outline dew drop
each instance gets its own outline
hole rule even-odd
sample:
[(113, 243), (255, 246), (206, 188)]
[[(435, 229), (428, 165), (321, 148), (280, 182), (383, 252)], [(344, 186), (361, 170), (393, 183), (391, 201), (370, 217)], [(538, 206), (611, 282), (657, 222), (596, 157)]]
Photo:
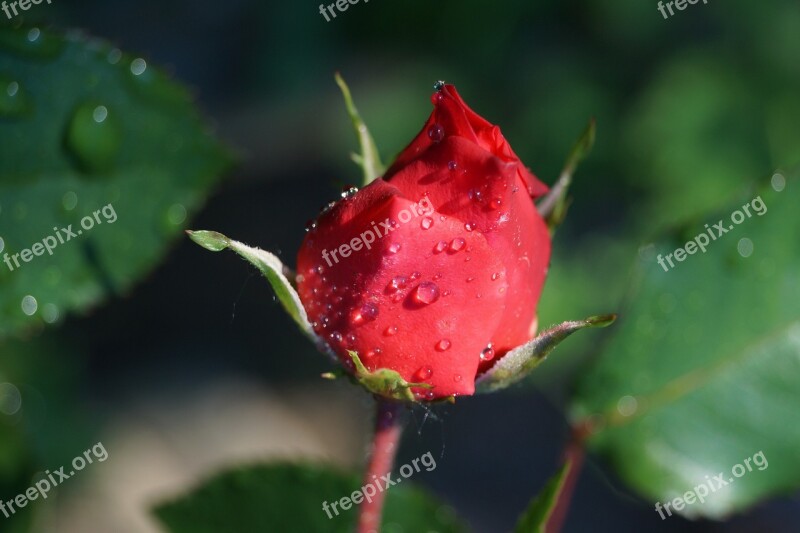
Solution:
[(469, 222), (464, 225), (466, 231), (470, 232), (474, 230), (476, 226), (474, 222)]
[(167, 219), (171, 225), (178, 225), (182, 223), (186, 220), (187, 216), (187, 212), (184, 206), (180, 203), (176, 203), (169, 207), (167, 211)]
[(32, 106), (31, 101), (26, 92), (22, 90), (18, 82), (0, 76), (0, 116), (13, 117), (17, 117), (25, 115), (32, 111)]
[(394, 336), (398, 331), (398, 330), (397, 326), (388, 326), (384, 331), (384, 335), (389, 336)]
[(43, 319), (46, 323), (51, 324), (55, 323), (59, 319), (60, 313), (58, 308), (55, 304), (49, 303), (43, 306), (42, 311), (42, 315)]
[(406, 277), (402, 276), (395, 276), (386, 287), (387, 292), (393, 293), (406, 288), (408, 281)]
[(434, 84), (433, 86), (436, 91), (441, 91), (444, 87), (446, 82), (443, 80), (437, 80)]
[(443, 352), (448, 350), (451, 346), (451, 342), (447, 339), (441, 339), (436, 345), (435, 347), (437, 351)]
[(441, 142), (444, 138), (445, 134), (444, 130), (442, 126), (438, 124), (433, 124), (428, 130), (428, 135), (431, 140), (435, 143)]
[(27, 37), (28, 41), (32, 43), (38, 40), (40, 36), (41, 32), (38, 28), (33, 28), (28, 31)]
[(121, 130), (106, 106), (86, 103), (76, 108), (67, 127), (66, 140), (67, 148), (82, 171), (93, 173), (98, 173), (106, 171), (112, 168), (120, 148), (121, 140)]
[(22, 406), (22, 396), (18, 388), (10, 383), (6, 382), (4, 383), (0, 383), (0, 413), (10, 416), (16, 414)]
[(498, 279), (499, 279), (500, 275), (499, 273), (493, 273), (491, 277), (492, 280), (494, 281)]
[(34, 296), (27, 295), (22, 299), (21, 306), (22, 310), (26, 315), (31, 316), (36, 313), (38, 307), (38, 303)]
[(345, 338), (346, 341), (349, 347), (350, 346), (351, 347), (356, 343), (357, 339), (356, 335), (352, 333), (348, 333)]
[(357, 187), (353, 186), (347, 186), (342, 190), (341, 194), (341, 198), (345, 199), (350, 197), (356, 194), (359, 190)]
[(371, 302), (365, 302), (360, 308), (352, 311), (350, 315), (350, 320), (353, 325), (361, 325), (367, 322), (375, 321), (379, 313), (379, 309), (377, 305)]
[(451, 171), (455, 171), (458, 167), (458, 165), (456, 161), (451, 160), (451, 161), (448, 162), (448, 169)]
[(434, 222), (432, 218), (430, 217), (424, 217), (421, 222), (421, 227), (424, 231), (429, 229), (433, 226)]
[(343, 338), (340, 332), (333, 332), (329, 335), (329, 339), (333, 342), (337, 343), (341, 343), (341, 342)]
[(437, 254), (443, 252), (447, 247), (448, 246), (446, 241), (439, 241), (435, 246), (433, 251)]
[(412, 299), (417, 303), (421, 305), (428, 305), (435, 302), (439, 299), (440, 293), (438, 286), (432, 282), (422, 282), (417, 286), (412, 294)]
[(433, 93), (431, 96), (431, 101), (433, 105), (437, 105), (444, 99), (444, 95), (441, 95), (443, 94), (436, 92), (438, 93)]
[(463, 378), (462, 377), (461, 375), (457, 374), (453, 376), (453, 381), (457, 383), (461, 382)]
[(414, 376), (415, 380), (422, 381), (429, 379), (433, 374), (433, 370), (428, 366), (424, 366), (417, 370)]
[(457, 252), (464, 248), (466, 242), (463, 238), (459, 237), (458, 238), (454, 238), (451, 242), (449, 246), (449, 250), (453, 252)]
[(481, 353), (479, 358), (483, 361), (491, 361), (495, 356), (495, 351), (490, 343)]
[(100, 105), (95, 108), (93, 112), (93, 118), (96, 123), (101, 123), (105, 121), (108, 115), (108, 110), (106, 106)]
[(401, 248), (401, 244), (399, 243), (393, 243), (388, 247), (388, 251), (392, 254), (395, 254), (399, 252)]
[(415, 281), (421, 277), (421, 273), (417, 271), (415, 271), (411, 273), (410, 280)]
[(305, 230), (306, 232), (310, 232), (316, 229), (317, 227), (317, 222), (314, 220), (310, 220), (306, 222)]
[(490, 207), (493, 209), (499, 209), (502, 205), (502, 199), (499, 197), (494, 197), (490, 202)]
[(122, 57), (122, 53), (120, 49), (114, 48), (108, 52), (107, 57), (108, 62), (113, 65), (118, 63)]
[(130, 68), (132, 75), (138, 76), (144, 73), (147, 67), (147, 64), (145, 60), (141, 58), (135, 58), (131, 63)]

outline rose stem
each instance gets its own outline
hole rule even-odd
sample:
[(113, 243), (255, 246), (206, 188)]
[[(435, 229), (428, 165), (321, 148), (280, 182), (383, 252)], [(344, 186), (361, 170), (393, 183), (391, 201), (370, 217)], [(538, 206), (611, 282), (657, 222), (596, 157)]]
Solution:
[(365, 500), (361, 503), (357, 533), (375, 533), (380, 531), (382, 512), (385, 494), (379, 484), (381, 477), (391, 473), (403, 428), (400, 418), (402, 406), (399, 402), (393, 402), (377, 398), (377, 413), (375, 425), (375, 430), (369, 462), (365, 473), (363, 486), (370, 484), (378, 488), (376, 495), (372, 497), (372, 502)]
[(561, 491), (560, 492), (555, 506), (546, 524), (545, 529), (546, 533), (559, 533), (564, 524), (574, 491), (581, 472), (585, 456), (584, 442), (589, 433), (588, 428), (579, 426), (574, 429), (563, 453), (563, 462), (570, 461), (571, 465)]

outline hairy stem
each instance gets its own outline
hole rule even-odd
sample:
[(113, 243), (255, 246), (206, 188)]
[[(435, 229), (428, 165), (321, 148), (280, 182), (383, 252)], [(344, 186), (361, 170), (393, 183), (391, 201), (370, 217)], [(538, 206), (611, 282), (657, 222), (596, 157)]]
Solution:
[[(370, 484), (377, 485), (376, 480), (380, 482), (381, 477), (391, 473), (402, 432), (402, 424), (400, 418), (402, 404), (378, 398), (377, 403), (377, 413), (375, 425), (375, 430), (369, 462), (365, 472), (363, 486)], [(380, 529), (385, 492), (378, 490), (375, 496), (361, 504), (357, 532), (362, 533), (378, 533)]]

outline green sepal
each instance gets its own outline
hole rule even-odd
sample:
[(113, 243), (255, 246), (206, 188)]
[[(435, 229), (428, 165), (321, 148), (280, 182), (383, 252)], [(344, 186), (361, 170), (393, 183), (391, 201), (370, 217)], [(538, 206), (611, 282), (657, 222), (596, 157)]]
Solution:
[(476, 380), (476, 393), (492, 392), (503, 389), (523, 379), (541, 363), (559, 343), (578, 330), (589, 327), (605, 327), (613, 323), (617, 319), (615, 314), (595, 316), (582, 320), (564, 322), (541, 333), (531, 341), (508, 352), (488, 371)]
[(356, 351), (349, 350), (348, 352), (355, 366), (354, 378), (363, 386), (371, 392), (379, 396), (395, 400), (401, 400), (415, 402), (416, 400), (410, 388), (414, 387), (431, 389), (432, 385), (425, 383), (409, 383), (397, 372), (393, 370), (381, 368), (374, 371), (370, 371), (363, 365)]
[(363, 185), (366, 186), (374, 180), (382, 175), (385, 169), (381, 162), (378, 150), (374, 140), (354, 104), (352, 98), (349, 88), (339, 73), (335, 73), (335, 79), (342, 92), (347, 110), (357, 134), (361, 150), (361, 154), (352, 154), (351, 157), (355, 163), (361, 167), (363, 171)]
[(571, 151), (556, 183), (547, 194), (538, 203), (537, 208), (540, 214), (544, 219), (552, 235), (565, 218), (571, 201), (567, 194), (574, 173), (580, 163), (590, 152), (595, 141), (596, 125), (595, 119), (592, 118)]
[(192, 241), (210, 251), (218, 252), (229, 248), (260, 270), (272, 287), (279, 301), (283, 307), (300, 328), (302, 332), (318, 345), (324, 352), (330, 354), (330, 349), (315, 333), (308, 319), (307, 314), (292, 283), (288, 280), (295, 277), (290, 269), (284, 266), (278, 257), (271, 253), (260, 249), (250, 247), (217, 232), (204, 230), (196, 231), (187, 230), (186, 232)]

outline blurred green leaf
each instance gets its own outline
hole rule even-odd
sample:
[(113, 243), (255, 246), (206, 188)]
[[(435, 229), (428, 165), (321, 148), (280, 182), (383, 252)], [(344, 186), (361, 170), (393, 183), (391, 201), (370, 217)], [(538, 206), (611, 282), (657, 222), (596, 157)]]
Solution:
[[(0, 264), (0, 337), (27, 326), (55, 322), (70, 310), (83, 311), (112, 295), (125, 292), (162, 257), (191, 214), (200, 207), (212, 185), (230, 164), (230, 157), (207, 130), (186, 90), (141, 58), (125, 54), (106, 43), (74, 34), (65, 36), (25, 27), (17, 29), (0, 28), (0, 135), (0, 257), (9, 261)], [(39, 256), (13, 258), (48, 238), (52, 255), (39, 244)], [(60, 230), (71, 228), (74, 238)]]
[(558, 500), (571, 467), (572, 463), (567, 461), (559, 470), (546, 484), (542, 490), (531, 502), (528, 507), (520, 518), (515, 528), (515, 533), (544, 533), (546, 525)]
[[(709, 227), (721, 220), (728, 233), (709, 241), (705, 253), (698, 251), (666, 272), (657, 261), (708, 229), (701, 223), (693, 224), (669, 239), (644, 248), (630, 304), (617, 331), (592, 369), (581, 378), (574, 406), (574, 421), (595, 431), (589, 446), (608, 458), (624, 480), (651, 501), (668, 502), (723, 472), (725, 480), (733, 479), (732, 468), (762, 451), (771, 466), (763, 470), (756, 469), (708, 496), (704, 504), (686, 505), (683, 515), (720, 518), (771, 496), (800, 488), (800, 463), (796, 462), (800, 439), (796, 408), (800, 403), (800, 253), (796, 230), (800, 225), (800, 185), (795, 175), (783, 184), (781, 176), (772, 178), (775, 188), (766, 185), (706, 220)], [(744, 221), (733, 226), (731, 215), (738, 210)], [(746, 204), (752, 216), (743, 215)]]
[[(358, 476), (342, 473), (327, 467), (283, 464), (244, 467), (218, 475), (184, 498), (158, 506), (154, 512), (171, 533), (248, 533), (257, 532), (305, 533), (319, 531), (350, 533), (354, 530), (358, 511), (357, 505), (345, 511), (337, 506), (338, 515), (331, 509), (329, 519), (322, 502), (336, 502), (361, 488)], [(449, 508), (438, 502), (424, 490), (404, 485), (392, 487), (387, 491), (383, 522), (386, 531), (435, 531), (443, 533), (466, 531)]]

